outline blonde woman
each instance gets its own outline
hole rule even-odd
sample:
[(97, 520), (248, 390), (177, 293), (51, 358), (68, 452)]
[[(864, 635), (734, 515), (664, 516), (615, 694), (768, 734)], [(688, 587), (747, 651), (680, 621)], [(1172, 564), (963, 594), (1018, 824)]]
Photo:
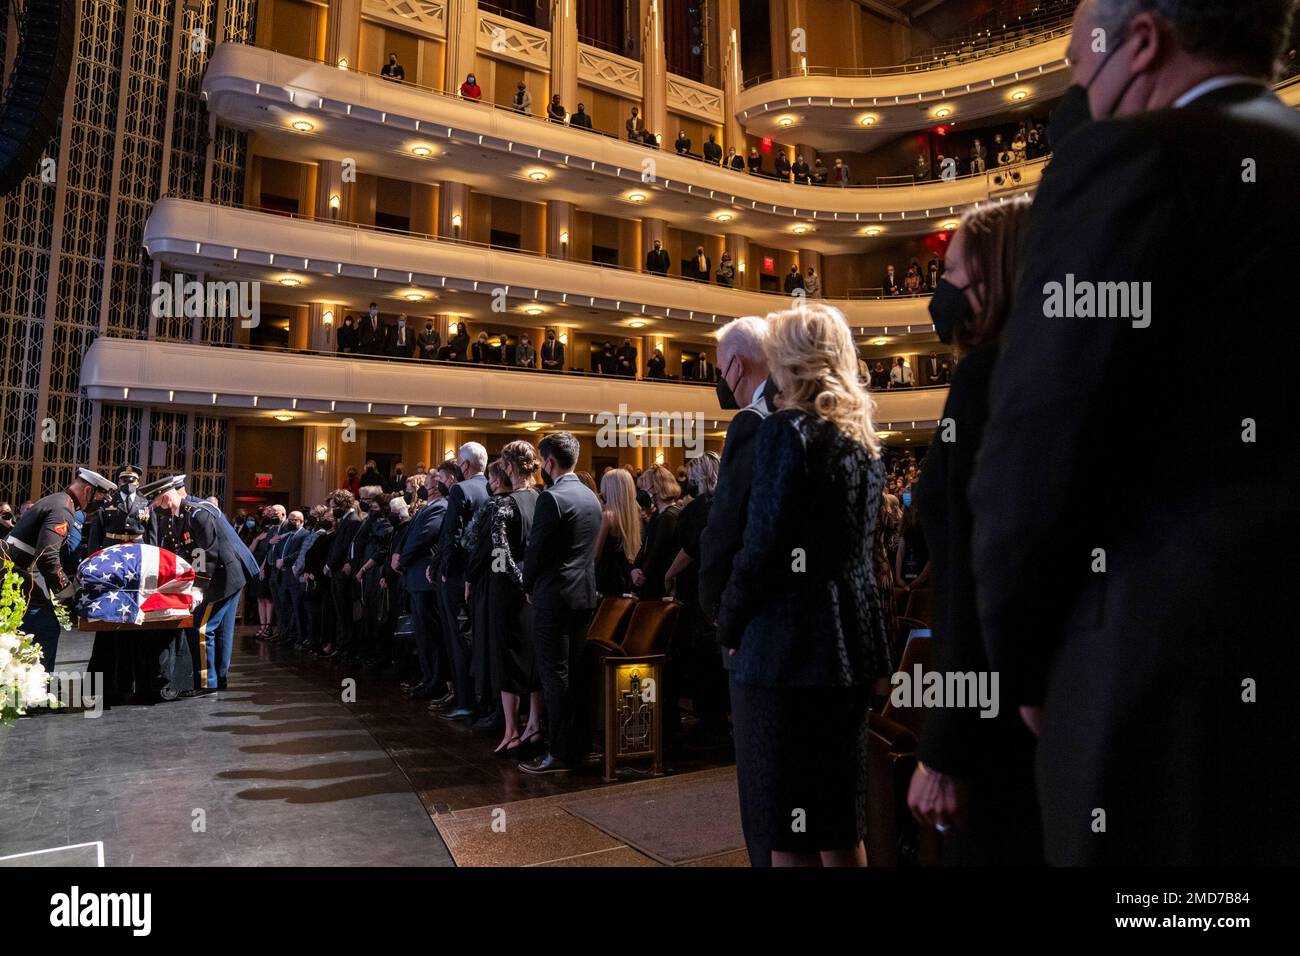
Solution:
[(630, 592), (632, 587), (630, 575), (633, 561), (640, 550), (642, 538), (642, 522), (636, 499), (636, 488), (630, 472), (621, 467), (607, 472), (601, 479), (600, 496), (603, 502), (602, 521), (597, 537), (596, 584), (599, 595), (621, 595)]
[(671, 471), (662, 465), (655, 465), (643, 472), (637, 482), (638, 488), (647, 492), (652, 500), (652, 513), (646, 528), (644, 540), (633, 567), (631, 575), (638, 597), (642, 599), (659, 599), (665, 596), (665, 576), (677, 552), (676, 524), (682, 508), (678, 501), (681, 496), (681, 486)]
[(747, 842), (771, 845), (773, 866), (864, 865), (867, 717), (871, 685), (890, 671), (881, 600), (875, 583), (871, 551), (886, 473), (872, 419), (873, 401), (858, 380), (855, 343), (842, 314), (831, 306), (815, 302), (770, 316), (765, 350), (777, 392), (777, 411), (765, 419), (756, 433), (755, 468), (765, 479), (750, 497), (742, 546), (721, 599), (717, 622), (718, 639), (733, 652), (732, 701), (738, 777)]

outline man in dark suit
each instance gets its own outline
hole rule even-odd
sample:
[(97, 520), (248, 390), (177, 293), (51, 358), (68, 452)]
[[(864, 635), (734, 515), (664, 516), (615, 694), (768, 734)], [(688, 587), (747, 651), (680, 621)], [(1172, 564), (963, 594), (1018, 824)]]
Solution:
[[(754, 475), (754, 440), (762, 420), (774, 410), (775, 389), (769, 378), (769, 369), (763, 346), (768, 333), (767, 321), (753, 315), (732, 320), (719, 331), (717, 352), (720, 368), (718, 387), (720, 403), (724, 409), (741, 409), (728, 426), (714, 497), (700, 545), (698, 580), (700, 605), (710, 619), (716, 619), (720, 598), (730, 578), (733, 560), (741, 548)], [(771, 866), (771, 848), (745, 826), (747, 848), (752, 866)], [(723, 651), (723, 666), (730, 672), (733, 656)]]
[(704, 353), (700, 353), (698, 357), (693, 364), (690, 378), (694, 381), (700, 381), (702, 382), (713, 381), (715, 377), (716, 368)]
[(356, 626), (353, 617), (358, 588), (355, 579), (345, 569), (352, 543), (361, 525), (361, 519), (357, 512), (357, 502), (352, 493), (340, 488), (329, 495), (326, 503), (337, 523), (324, 569), (330, 580), (330, 595), (335, 614), (335, 642), (321, 649), (323, 656), (332, 657), (341, 649), (351, 647)]
[(889, 264), (882, 283), (884, 296), (890, 296), (899, 295), (902, 291), (902, 285), (896, 274), (895, 268), (893, 264)]
[(539, 496), (525, 552), (522, 586), (534, 610), (533, 638), (548, 720), (548, 753), (519, 765), (521, 770), (536, 774), (564, 772), (585, 755), (588, 742), (581, 720), (574, 719), (583, 709), (573, 686), (587, 632), (597, 601), (595, 577), (595, 547), (603, 516), (600, 501), (574, 474), (580, 451), (579, 441), (569, 432), (548, 434), (539, 444), (540, 463), (553, 484)]
[(383, 319), (378, 312), (377, 303), (371, 302), (368, 314), (361, 319), (358, 331), (358, 354), (377, 356), (384, 354), (387, 339), (387, 335)]
[(428, 501), (417, 513), (405, 538), (396, 570), (403, 575), (404, 584), (410, 600), (421, 680), (410, 692), (412, 698), (447, 702), (448, 663), (443, 652), (442, 629), (435, 585), (429, 568), (435, 562), (435, 550), (448, 504), (441, 490), (447, 486), (441, 481), (439, 472), (435, 470), (424, 475)]
[[(1197, 375), (1153, 376), (1150, 369), (1255, 366), (1258, 344), (1287, 335), (1295, 297), (1290, 283), (1257, 282), (1249, 257), (1224, 262), (1223, 236), (1251, 237), (1300, 215), (1300, 116), (1277, 101), (1267, 84), (1289, 20), (1291, 0), (1171, 0), (1161, 3), (1084, 0), (1077, 11), (1068, 59), (1096, 118), (1062, 141), (1035, 202), (1023, 273), (993, 380), (989, 421), (970, 494), (975, 518), (974, 556), (981, 624), (1004, 707), (1018, 706), (1039, 737), (1037, 772), (1048, 861), (1056, 864), (1155, 865), (1295, 864), (1300, 858), (1300, 817), (1284, 808), (1300, 782), (1294, 753), (1300, 703), (1292, 685), (1299, 657), (1288, 593), (1294, 586), (1294, 562), (1263, 557), (1293, 553), (1300, 529), (1294, 477), (1300, 472), (1300, 440), (1289, 383), (1270, 375), (1239, 375), (1218, 387)], [(1138, 443), (1114, 423), (1137, 416), (1161, 426)], [(1110, 38), (1107, 52), (1093, 52), (1094, 34)]]
[(711, 278), (711, 260), (705, 252), (703, 246), (697, 246), (695, 254), (690, 261), (690, 274), (696, 281), (709, 282)]
[(407, 321), (406, 314), (401, 314), (396, 325), (388, 327), (385, 338), (385, 354), (390, 357), (410, 358), (415, 348), (415, 336)]
[[(440, 715), (453, 721), (470, 717), (476, 700), (470, 669), (470, 644), (471, 634), (465, 590), (467, 555), (460, 543), (462, 533), (468, 526), (477, 508), (487, 501), (489, 493), (485, 472), (488, 461), (486, 449), (478, 442), (468, 442), (459, 448), (457, 464), (464, 477), (451, 487), (437, 545), (437, 568), (445, 645), (451, 666), (455, 704)], [(443, 472), (444, 482), (451, 476)], [(467, 618), (461, 620), (463, 611)]]
[(716, 138), (715, 134), (709, 133), (708, 140), (703, 146), (703, 152), (704, 160), (715, 165), (720, 165), (722, 160), (723, 152), (722, 147), (716, 143)]
[(557, 372), (563, 371), (564, 363), (564, 346), (558, 339), (554, 329), (547, 329), (546, 336), (541, 348), (541, 366), (544, 371)]
[(661, 240), (656, 239), (653, 243), (653, 248), (646, 254), (645, 268), (646, 272), (659, 275), (667, 275), (670, 265), (670, 258), (668, 252), (662, 248)]

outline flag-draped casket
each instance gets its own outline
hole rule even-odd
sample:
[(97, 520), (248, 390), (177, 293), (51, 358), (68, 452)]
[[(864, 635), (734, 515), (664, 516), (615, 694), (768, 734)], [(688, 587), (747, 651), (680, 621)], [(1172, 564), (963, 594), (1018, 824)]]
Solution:
[(77, 574), (77, 610), (81, 617), (94, 621), (141, 625), (189, 617), (201, 599), (201, 594), (194, 586), (196, 573), (187, 562), (172, 552), (151, 545), (129, 543), (111, 546), (93, 554), (80, 564)]

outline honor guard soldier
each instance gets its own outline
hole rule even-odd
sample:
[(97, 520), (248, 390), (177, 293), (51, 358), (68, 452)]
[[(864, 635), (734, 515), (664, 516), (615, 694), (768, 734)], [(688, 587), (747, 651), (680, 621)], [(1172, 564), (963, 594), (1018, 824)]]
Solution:
[(116, 477), (118, 483), (116, 491), (92, 519), (87, 520), (84, 538), (88, 555), (115, 544), (144, 542), (150, 515), (148, 501), (137, 491), (142, 472), (129, 465), (125, 465), (120, 468)]
[(232, 544), (233, 530), (223, 516), (212, 506), (188, 495), (185, 488), (186, 475), (178, 475), (154, 481), (140, 488), (140, 494), (150, 501), (155, 514), (150, 523), (148, 542), (177, 554), (194, 568), (197, 588), (202, 592), (202, 601), (194, 610), (194, 626), (186, 630), (195, 676), (195, 690), (182, 692), (182, 696), (201, 696), (226, 687), (233, 642), (233, 619), (237, 609), (240, 593), (247, 580), (242, 554)]
[(3, 551), (12, 562), (19, 577), (27, 608), (21, 629), (30, 634), (41, 648), (43, 664), (47, 672), (53, 671), (61, 628), (54, 609), (54, 601), (70, 601), (72, 597), (72, 576), (76, 568), (75, 556), (68, 547), (68, 538), (76, 526), (78, 509), (90, 516), (118, 489), (108, 479), (86, 468), (80, 468), (76, 477), (65, 490), (41, 498), (22, 514), (3, 543)]

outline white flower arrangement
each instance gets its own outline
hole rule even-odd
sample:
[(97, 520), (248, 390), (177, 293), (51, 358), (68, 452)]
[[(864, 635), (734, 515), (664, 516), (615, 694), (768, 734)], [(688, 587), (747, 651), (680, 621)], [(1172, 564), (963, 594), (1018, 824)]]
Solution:
[(43, 668), (41, 648), (31, 636), (19, 630), (26, 611), (26, 601), (21, 591), (21, 579), (13, 570), (12, 562), (6, 558), (3, 564), (3, 583), (0, 587), (0, 725), (8, 726), (34, 706), (57, 706), (57, 701), (49, 692), (50, 677)]

